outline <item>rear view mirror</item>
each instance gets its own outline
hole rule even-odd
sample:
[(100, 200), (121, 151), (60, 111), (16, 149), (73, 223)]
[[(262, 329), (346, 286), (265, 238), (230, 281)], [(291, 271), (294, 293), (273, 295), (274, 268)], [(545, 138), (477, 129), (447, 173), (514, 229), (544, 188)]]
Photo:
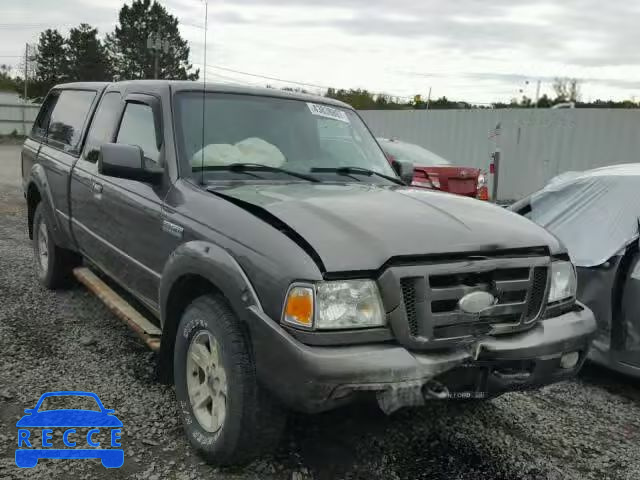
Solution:
[(404, 161), (392, 160), (392, 167), (403, 182), (408, 185), (411, 185), (413, 179), (414, 171), (413, 163)]
[(109, 143), (101, 146), (100, 153), (98, 160), (98, 172), (103, 175), (146, 182), (152, 183), (156, 183), (160, 181), (162, 176), (162, 169), (154, 164), (146, 166), (142, 149), (138, 146), (125, 144)]

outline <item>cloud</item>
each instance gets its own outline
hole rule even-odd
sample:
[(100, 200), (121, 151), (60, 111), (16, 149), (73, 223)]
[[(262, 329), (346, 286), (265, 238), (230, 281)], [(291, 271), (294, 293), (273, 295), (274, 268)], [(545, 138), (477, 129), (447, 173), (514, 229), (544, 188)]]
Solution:
[[(495, 0), (490, 3), (473, 0), (459, 0), (451, 3), (438, 0), (425, 0), (418, 2), (411, 0), (326, 0), (320, 4), (315, 0), (235, 0), (232, 5), (239, 9), (265, 11), (260, 19), (261, 23), (282, 28), (333, 28), (356, 36), (376, 36), (402, 38), (421, 38), (436, 41), (443, 47), (469, 52), (511, 49), (540, 59), (569, 62), (587, 66), (599, 65), (603, 66), (640, 63), (640, 50), (635, 47), (640, 41), (638, 22), (640, 15), (640, 2), (603, 2), (599, 0), (566, 0), (560, 3), (529, 1), (516, 4), (510, 0)], [(290, 15), (269, 15), (267, 11), (275, 6), (289, 10)], [(328, 10), (336, 12), (332, 18), (323, 17), (322, 12)], [(311, 13), (312, 18), (305, 18), (305, 12)]]
[[(640, 88), (635, 78), (640, 78), (640, 29), (637, 25), (640, 14), (640, 2), (629, 1), (573, 0), (554, 1), (550, 0), (493, 0), (489, 2), (474, 0), (323, 0), (218, 0), (209, 2), (209, 38), (207, 63), (225, 65), (234, 69), (317, 84), (365, 88), (401, 95), (424, 94), (432, 86), (435, 94), (478, 101), (507, 100), (517, 95), (526, 81), (543, 80), (543, 92), (550, 92), (550, 84), (555, 76), (583, 78), (585, 96), (628, 98)], [(51, 8), (49, 0), (22, 0), (3, 7), (3, 23), (40, 24), (29, 28), (0, 29), (0, 53), (17, 54), (24, 50), (24, 42), (35, 42), (39, 31), (49, 26), (63, 31), (82, 22), (96, 25), (102, 34), (112, 30), (123, 0), (57, 0), (55, 9)], [(191, 42), (193, 63), (202, 61), (204, 4), (197, 0), (160, 0), (180, 21), (182, 34)], [(262, 83), (260, 78), (227, 73), (227, 77), (246, 82)]]

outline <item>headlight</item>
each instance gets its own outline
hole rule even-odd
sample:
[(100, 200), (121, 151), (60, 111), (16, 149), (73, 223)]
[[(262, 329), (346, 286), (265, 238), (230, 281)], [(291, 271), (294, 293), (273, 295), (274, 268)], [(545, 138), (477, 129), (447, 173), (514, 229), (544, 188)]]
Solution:
[(321, 282), (316, 286), (317, 296), (317, 309), (316, 328), (325, 329), (360, 328), (384, 325), (386, 321), (381, 300), (376, 283), (370, 280), (352, 280), (348, 281)]
[(555, 302), (576, 296), (577, 281), (575, 270), (573, 264), (567, 261), (556, 261), (551, 263), (551, 283), (548, 298), (548, 303)]
[(384, 326), (387, 322), (377, 286), (373, 280), (346, 280), (321, 282), (313, 286), (302, 286), (296, 285), (290, 288), (286, 299), (283, 318), (284, 322), (298, 327), (318, 329), (351, 329)]

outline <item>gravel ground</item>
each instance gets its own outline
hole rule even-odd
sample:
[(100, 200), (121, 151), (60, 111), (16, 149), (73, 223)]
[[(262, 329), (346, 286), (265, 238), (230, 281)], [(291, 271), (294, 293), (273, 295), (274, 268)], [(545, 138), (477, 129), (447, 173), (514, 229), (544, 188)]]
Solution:
[[(237, 469), (216, 469), (205, 464), (190, 449), (178, 424), (172, 387), (160, 385), (155, 379), (154, 356), (95, 298), (80, 286), (54, 293), (40, 287), (34, 275), (31, 247), (26, 235), (24, 202), (19, 185), (19, 148), (0, 145), (0, 453), (0, 479), (27, 478), (244, 479), (263, 478), (286, 479), (483, 479), (549, 478), (640, 479), (640, 383), (588, 366), (576, 381), (554, 385), (534, 393), (515, 393), (481, 404), (435, 404), (422, 409), (401, 411), (387, 418), (373, 406), (359, 406), (315, 416), (292, 415), (285, 437), (274, 455)], [(13, 461), (17, 432), (15, 424), (26, 408), (31, 408), (43, 392), (55, 390), (83, 390), (96, 392), (107, 408), (113, 408), (124, 424), (122, 442), (125, 452), (125, 465), (119, 470), (105, 470), (97, 460), (41, 460), (35, 469), (18, 470)]]

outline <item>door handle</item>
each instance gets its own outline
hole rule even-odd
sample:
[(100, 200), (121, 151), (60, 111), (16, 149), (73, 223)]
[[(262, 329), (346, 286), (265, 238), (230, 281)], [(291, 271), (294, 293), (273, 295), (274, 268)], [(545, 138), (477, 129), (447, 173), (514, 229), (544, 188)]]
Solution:
[(95, 182), (93, 182), (92, 187), (94, 194), (101, 194), (102, 192), (103, 188), (102, 184)]

